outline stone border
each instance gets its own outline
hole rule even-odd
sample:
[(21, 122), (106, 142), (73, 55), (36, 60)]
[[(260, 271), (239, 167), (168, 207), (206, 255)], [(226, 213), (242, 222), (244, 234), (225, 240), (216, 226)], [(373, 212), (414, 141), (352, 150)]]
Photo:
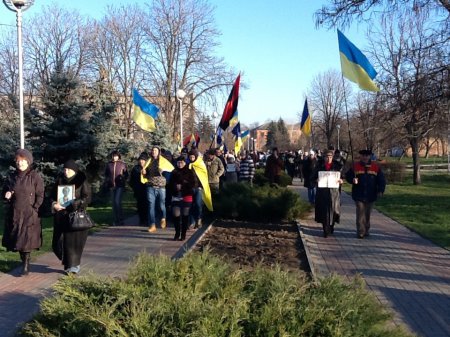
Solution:
[(211, 223), (205, 226), (205, 225), (195, 231), (190, 237), (180, 248), (172, 257), (172, 259), (179, 259), (192, 250), (197, 244), (208, 232), (212, 227), (216, 221), (216, 219), (214, 219)]
[(297, 226), (298, 232), (304, 248), (308, 263), (311, 271), (312, 279), (315, 280), (317, 279), (318, 275), (316, 268), (313, 262), (309, 248), (306, 241), (306, 238), (303, 232), (300, 221), (299, 220), (295, 220), (295, 222)]

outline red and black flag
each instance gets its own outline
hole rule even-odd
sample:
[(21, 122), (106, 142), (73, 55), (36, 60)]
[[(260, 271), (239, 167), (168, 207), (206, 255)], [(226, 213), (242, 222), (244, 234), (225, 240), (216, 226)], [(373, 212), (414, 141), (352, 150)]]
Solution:
[(239, 94), (240, 78), (240, 74), (239, 74), (235, 81), (235, 82), (230, 93), (224, 109), (224, 110), (219, 126), (224, 131), (228, 128), (230, 120), (231, 120), (235, 112), (237, 111)]
[(198, 147), (200, 140), (199, 134), (197, 133), (192, 133), (184, 139), (183, 144), (184, 147), (187, 147), (188, 145), (192, 147)]

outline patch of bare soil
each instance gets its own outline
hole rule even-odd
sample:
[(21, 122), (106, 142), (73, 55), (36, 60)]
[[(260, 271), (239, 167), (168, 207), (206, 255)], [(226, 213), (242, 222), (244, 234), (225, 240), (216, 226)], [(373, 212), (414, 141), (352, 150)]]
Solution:
[(267, 266), (271, 266), (276, 264), (280, 265), (282, 269), (290, 271), (298, 271), (309, 274), (310, 270), (303, 244), (299, 235), (296, 223), (270, 224), (256, 223), (237, 221), (220, 220), (215, 222), (213, 226), (209, 231), (197, 245), (195, 249), (200, 251), (208, 247), (212, 253), (223, 257), (228, 261), (232, 262), (245, 268), (252, 267), (260, 263)]

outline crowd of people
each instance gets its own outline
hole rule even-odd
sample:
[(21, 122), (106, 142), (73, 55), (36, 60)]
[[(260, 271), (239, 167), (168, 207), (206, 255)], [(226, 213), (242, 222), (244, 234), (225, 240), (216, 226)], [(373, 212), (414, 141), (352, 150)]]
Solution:
[[(359, 151), (361, 158), (344, 173), (345, 160), (339, 150), (330, 149), (322, 152), (311, 150), (305, 153), (292, 151), (280, 154), (277, 148), (273, 148), (269, 155), (242, 150), (237, 156), (233, 151), (224, 153), (221, 148), (210, 149), (202, 155), (196, 148), (184, 149), (176, 156), (154, 145), (149, 152), (142, 152), (130, 172), (119, 151), (113, 151), (105, 168), (104, 187), (110, 190), (112, 203), (112, 226), (124, 225), (122, 198), (128, 183), (133, 191), (140, 225), (147, 227), (150, 233), (157, 231), (157, 222), (163, 230), (167, 225), (167, 210), (169, 210), (175, 231), (174, 240), (185, 240), (188, 229), (202, 227), (203, 206), (212, 209), (211, 194), (219, 193), (225, 184), (241, 182), (252, 186), (256, 167), (264, 167), (264, 173), (271, 184), (279, 184), (283, 171), (293, 178), (298, 177), (307, 189), (309, 202), (315, 206), (315, 220), (322, 224), (324, 237), (333, 234), (335, 225), (340, 220), (340, 187), (345, 180), (352, 185), (352, 196), (356, 205), (356, 225), (358, 239), (369, 235), (371, 210), (376, 199), (385, 192), (385, 180), (382, 170), (371, 158), (372, 153), (368, 150)], [(22, 274), (26, 276), (29, 272), (30, 256), (32, 251), (40, 248), (42, 244), (42, 232), (39, 212), (44, 200), (44, 185), (42, 177), (33, 167), (33, 156), (27, 149), (18, 149), (15, 155), (16, 170), (6, 179), (2, 195), (6, 202), (5, 223), (2, 245), (9, 251), (19, 252), (23, 265)], [(86, 209), (91, 200), (91, 188), (85, 173), (81, 171), (77, 163), (71, 159), (64, 163), (62, 172), (56, 178), (52, 190), (50, 203), (54, 221), (52, 245), (53, 252), (62, 263), (66, 272), (75, 274), (79, 272), (82, 253), (87, 239), (88, 230), (72, 230), (70, 222), (71, 213)]]

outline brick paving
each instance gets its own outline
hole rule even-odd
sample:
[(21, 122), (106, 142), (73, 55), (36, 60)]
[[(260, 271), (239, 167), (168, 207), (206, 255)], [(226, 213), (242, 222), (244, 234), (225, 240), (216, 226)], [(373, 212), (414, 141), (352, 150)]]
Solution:
[[(404, 325), (419, 336), (428, 337), (450, 337), (450, 251), (438, 247), (391, 219), (374, 210), (372, 216), (372, 226), (370, 238), (362, 240), (356, 239), (355, 218), (355, 207), (350, 197), (343, 192), (342, 197), (341, 223), (336, 226), (334, 235), (323, 239), (321, 225), (314, 222), (313, 217), (300, 221), (301, 235), (306, 247), (312, 271), (315, 277), (321, 277), (337, 273), (348, 280), (358, 273), (363, 277), (369, 289), (373, 291), (377, 298), (395, 313), (395, 323)], [(89, 236), (82, 259), (82, 268), (81, 275), (91, 272), (101, 275), (119, 277), (125, 274), (133, 257), (143, 251), (153, 254), (162, 254), (176, 258), (182, 256), (183, 252), (204, 233), (204, 230), (188, 232), (186, 243), (171, 240), (174, 233), (172, 228), (160, 229), (155, 233), (147, 233), (146, 228), (135, 226), (137, 218), (130, 218), (123, 227), (110, 227)], [(28, 277), (19, 277), (20, 267), (7, 274), (0, 273), (0, 337), (12, 337), (20, 324), (30, 320), (39, 309), (39, 302), (45, 297), (51, 295), (51, 288), (58, 279), (64, 276), (60, 263), (51, 252), (32, 259), (31, 272)], [(296, 181), (297, 186), (293, 186), (306, 200), (306, 190)]]
[[(450, 337), (450, 252), (437, 246), (388, 217), (375, 210), (372, 212), (370, 236), (362, 240), (356, 238), (355, 206), (349, 194), (341, 193), (341, 223), (336, 225), (334, 234), (324, 238), (321, 224), (315, 222), (312, 214), (300, 223), (302, 238), (306, 247), (312, 271), (315, 277), (322, 277), (332, 274), (337, 274), (347, 279), (359, 274), (363, 277), (369, 289), (374, 292), (379, 301), (391, 308), (395, 315), (394, 322), (405, 326), (411, 331), (419, 336), (428, 337)], [(307, 192), (298, 179), (295, 187), (303, 198), (307, 200)]]
[[(161, 254), (173, 257), (180, 257), (190, 244), (196, 240), (202, 234), (203, 230), (193, 231), (188, 231), (186, 242), (173, 241), (174, 228), (159, 229), (154, 233), (148, 233), (145, 227), (136, 226), (138, 218), (134, 217), (127, 220), (124, 226), (118, 227), (109, 227), (89, 236), (82, 256), (80, 276), (92, 272), (96, 274), (114, 277), (122, 277), (127, 271), (131, 260), (138, 254), (144, 251), (150, 254)], [(20, 267), (7, 274), (0, 273), (0, 337), (13, 337), (19, 325), (30, 320), (39, 309), (39, 302), (45, 297), (51, 295), (53, 285), (57, 282), (59, 278), (64, 277), (63, 267), (53, 253), (47, 253), (31, 260), (31, 273), (25, 277), (20, 277)]]

